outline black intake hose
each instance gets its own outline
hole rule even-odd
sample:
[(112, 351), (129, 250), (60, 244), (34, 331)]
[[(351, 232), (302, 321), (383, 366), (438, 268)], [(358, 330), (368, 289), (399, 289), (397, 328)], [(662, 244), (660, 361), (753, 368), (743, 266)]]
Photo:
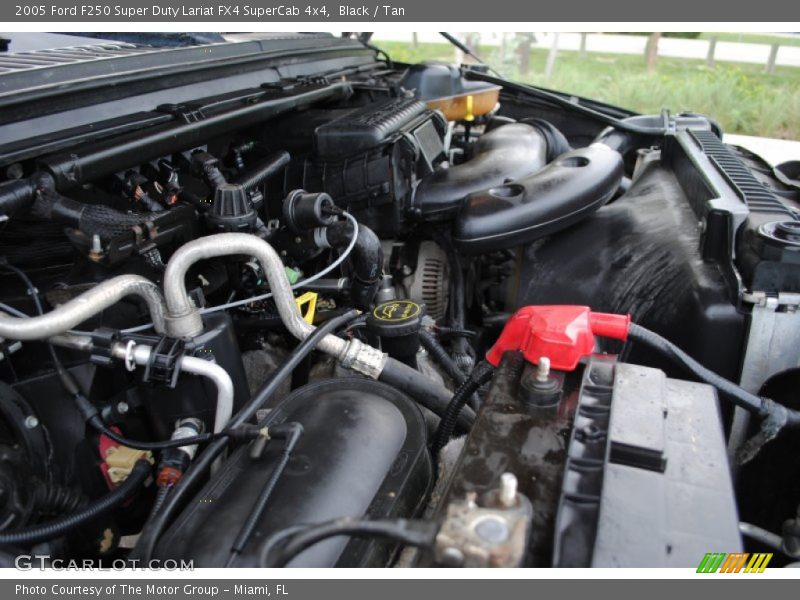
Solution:
[(542, 134), (546, 141), (547, 147), (547, 153), (546, 160), (548, 163), (555, 159), (559, 156), (573, 149), (562, 132), (550, 122), (539, 118), (524, 118), (519, 121), (535, 128)]
[(0, 544), (21, 544), (28, 545), (56, 538), (66, 534), (85, 524), (101, 517), (111, 512), (134, 494), (145, 482), (150, 475), (151, 469), (150, 463), (145, 460), (138, 460), (134, 466), (129, 476), (115, 489), (103, 497), (86, 505), (78, 511), (66, 516), (38, 525), (8, 533), (0, 533)]
[(465, 197), (476, 191), (504, 184), (508, 180), (522, 179), (542, 169), (546, 165), (548, 152), (547, 140), (537, 128), (523, 123), (512, 123), (498, 127), (483, 135), (474, 143), (472, 159), (458, 165), (440, 169), (424, 178), (416, 189), (413, 201), (414, 210), (426, 221), (436, 221), (452, 218), (458, 211)]
[(463, 253), (472, 255), (497, 251), (532, 242), (576, 223), (601, 207), (615, 195), (623, 176), (623, 163), (620, 154), (601, 144), (594, 144), (588, 147), (571, 151), (561, 156), (536, 173), (526, 178), (499, 185), (467, 196), (454, 224), (453, 240), (457, 249)]
[[(353, 277), (351, 283), (351, 298), (355, 307), (361, 310), (368, 310), (371, 306), (383, 276), (383, 250), (378, 236), (368, 227), (359, 223), (357, 240), (349, 258), (353, 269)], [(348, 246), (352, 239), (353, 225), (348, 221), (340, 221), (325, 227), (325, 239), (332, 248), (342, 249)]]

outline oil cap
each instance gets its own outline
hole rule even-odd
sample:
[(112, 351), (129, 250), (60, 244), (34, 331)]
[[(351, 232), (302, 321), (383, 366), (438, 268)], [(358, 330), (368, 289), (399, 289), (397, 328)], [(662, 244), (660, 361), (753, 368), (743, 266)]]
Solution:
[(393, 358), (414, 366), (416, 365), (415, 357), (420, 347), (419, 332), (425, 312), (424, 306), (413, 301), (404, 300), (392, 300), (378, 304), (367, 317), (366, 325), (368, 337), (373, 344), (378, 345)]

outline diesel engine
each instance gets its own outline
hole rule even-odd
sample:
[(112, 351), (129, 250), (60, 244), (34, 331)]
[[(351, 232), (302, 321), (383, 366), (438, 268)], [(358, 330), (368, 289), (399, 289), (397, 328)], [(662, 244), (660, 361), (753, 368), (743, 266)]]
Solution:
[(800, 183), (784, 170), (725, 142), (714, 119), (693, 113), (645, 115), (496, 78), (478, 67), (393, 64), (356, 39), (311, 34), (161, 49), (121, 41), (3, 55), (0, 78), (0, 548), (4, 563), (32, 551), (55, 558), (103, 561), (191, 560), (196, 567), (484, 567), (695, 566), (706, 552), (775, 551), (774, 566), (800, 559), (800, 398)]

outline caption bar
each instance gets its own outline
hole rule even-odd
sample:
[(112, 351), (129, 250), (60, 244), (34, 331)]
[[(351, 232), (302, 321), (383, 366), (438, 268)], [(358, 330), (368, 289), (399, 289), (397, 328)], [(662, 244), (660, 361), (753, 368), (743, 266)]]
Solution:
[(291, 18), (326, 19), (333, 16), (357, 19), (367, 19), (384, 20), (406, 16), (406, 7), (394, 4), (349, 4), (315, 5), (300, 3), (284, 3), (273, 5), (243, 3), (210, 5), (192, 4), (169, 5), (154, 4), (147, 6), (88, 4), (14, 4), (14, 16), (21, 17), (51, 19), (62, 19), (68, 17), (77, 17), (87, 21), (113, 18), (125, 20), (171, 19), (180, 20), (200, 17), (226, 19), (237, 18), (253, 20)]

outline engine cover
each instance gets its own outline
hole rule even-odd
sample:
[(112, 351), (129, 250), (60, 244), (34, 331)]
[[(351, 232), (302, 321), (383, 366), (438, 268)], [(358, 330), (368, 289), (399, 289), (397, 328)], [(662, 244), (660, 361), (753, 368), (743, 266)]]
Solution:
[[(317, 523), (344, 516), (378, 518), (411, 516), (416, 513), (431, 481), (431, 463), (427, 449), (424, 421), (418, 408), (403, 394), (383, 384), (365, 379), (323, 380), (304, 386), (285, 398), (269, 415), (268, 426), (291, 421), (302, 423), (304, 431), (250, 541), (233, 566), (259, 567), (261, 546), (271, 534), (294, 525)], [(192, 559), (197, 567), (224, 566), (228, 559), (232, 543), (274, 468), (282, 450), (280, 441), (273, 441), (260, 458), (251, 458), (248, 447), (238, 449), (162, 538), (157, 554), (166, 558)], [(384, 566), (391, 553), (392, 546), (372, 540), (354, 540), (338, 537), (316, 545), (297, 556), (289, 565), (298, 567), (367, 566)]]

